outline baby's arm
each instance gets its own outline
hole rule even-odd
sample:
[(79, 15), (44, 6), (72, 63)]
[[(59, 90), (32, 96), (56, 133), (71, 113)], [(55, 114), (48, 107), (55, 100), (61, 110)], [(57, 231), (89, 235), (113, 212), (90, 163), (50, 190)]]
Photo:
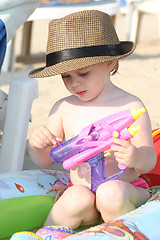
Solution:
[(49, 155), (50, 154), (50, 150), (55, 146), (56, 146), (57, 142), (62, 141), (63, 135), (62, 122), (61, 117), (58, 110), (58, 103), (56, 103), (53, 107), (49, 115), (48, 119), (47, 126), (41, 126), (34, 130), (29, 140), (29, 153), (31, 158), (34, 163), (41, 167), (45, 167), (49, 166), (52, 162)]
[[(111, 146), (111, 150), (115, 152), (114, 153), (116, 159), (119, 163), (123, 164), (129, 168), (135, 168), (136, 171), (140, 173), (146, 173), (152, 170), (154, 167), (156, 163), (156, 157), (153, 145), (152, 135), (151, 132), (151, 128), (150, 119), (148, 114), (147, 111), (141, 115), (140, 118), (132, 125), (140, 126), (141, 128), (138, 132), (132, 139), (127, 141), (119, 139), (113, 138), (112, 142), (116, 144)], [(137, 108), (142, 107), (141, 103), (139, 103), (137, 107)]]

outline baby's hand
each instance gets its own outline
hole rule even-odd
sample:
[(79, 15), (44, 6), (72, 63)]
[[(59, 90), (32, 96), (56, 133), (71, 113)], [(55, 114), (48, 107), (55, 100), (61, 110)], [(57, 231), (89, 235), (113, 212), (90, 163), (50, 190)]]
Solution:
[(56, 138), (50, 131), (47, 127), (43, 126), (41, 126), (39, 127), (33, 131), (32, 135), (31, 136), (29, 141), (30, 145), (37, 148), (42, 149), (49, 147), (49, 146), (52, 147), (56, 146), (57, 142), (61, 141), (61, 139)]
[(114, 152), (114, 155), (117, 162), (126, 166), (127, 167), (132, 168), (136, 166), (136, 162), (138, 158), (137, 154), (138, 152), (138, 148), (137, 148), (133, 145), (132, 144), (130, 140), (124, 140), (117, 138), (113, 138), (112, 140), (113, 144), (110, 149)]

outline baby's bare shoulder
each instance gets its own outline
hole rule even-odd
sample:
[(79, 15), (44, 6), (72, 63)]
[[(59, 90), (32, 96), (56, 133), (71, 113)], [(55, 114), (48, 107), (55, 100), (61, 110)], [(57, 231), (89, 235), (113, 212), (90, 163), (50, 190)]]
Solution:
[(131, 107), (140, 107), (144, 106), (144, 105), (141, 99), (137, 96), (121, 89), (119, 87), (117, 90), (117, 99), (116, 97), (117, 104), (124, 106)]
[(56, 111), (59, 111), (57, 112), (61, 111), (67, 107), (71, 106), (70, 107), (75, 105), (76, 103), (76, 98), (75, 100), (74, 96), (68, 96), (66, 97), (65, 97), (61, 99), (60, 99), (56, 102), (54, 104), (51, 109), (50, 113), (52, 113)]

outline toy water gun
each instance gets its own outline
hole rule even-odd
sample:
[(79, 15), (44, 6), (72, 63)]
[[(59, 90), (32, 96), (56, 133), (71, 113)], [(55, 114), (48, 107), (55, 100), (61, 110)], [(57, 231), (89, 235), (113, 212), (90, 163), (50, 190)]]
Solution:
[(109, 150), (112, 144), (112, 138), (115, 137), (122, 139), (127, 140), (133, 137), (137, 133), (140, 128), (139, 126), (131, 126), (141, 115), (145, 111), (145, 107), (138, 109), (134, 108), (116, 113), (99, 120), (92, 124), (86, 127), (81, 130), (80, 134), (69, 140), (63, 143), (58, 143), (57, 146), (52, 149), (50, 153), (50, 157), (55, 163), (63, 162), (64, 169), (69, 170), (73, 168), (86, 161), (90, 164), (91, 168), (91, 190), (94, 192), (100, 184), (106, 181), (116, 179), (122, 175), (125, 171), (125, 166), (121, 164), (118, 165), (121, 171), (112, 176), (106, 178), (105, 173), (105, 166), (104, 168), (105, 157), (109, 154)]

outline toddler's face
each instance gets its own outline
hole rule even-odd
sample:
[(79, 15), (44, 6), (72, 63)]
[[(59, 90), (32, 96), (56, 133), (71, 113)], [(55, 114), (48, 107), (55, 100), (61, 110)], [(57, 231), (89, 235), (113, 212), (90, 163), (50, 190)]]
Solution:
[(72, 94), (76, 96), (83, 101), (89, 101), (97, 97), (103, 90), (110, 79), (110, 70), (109, 63), (104, 63), (102, 64), (98, 64), (81, 69), (74, 71), (68, 72), (61, 75), (64, 83), (68, 91)]

